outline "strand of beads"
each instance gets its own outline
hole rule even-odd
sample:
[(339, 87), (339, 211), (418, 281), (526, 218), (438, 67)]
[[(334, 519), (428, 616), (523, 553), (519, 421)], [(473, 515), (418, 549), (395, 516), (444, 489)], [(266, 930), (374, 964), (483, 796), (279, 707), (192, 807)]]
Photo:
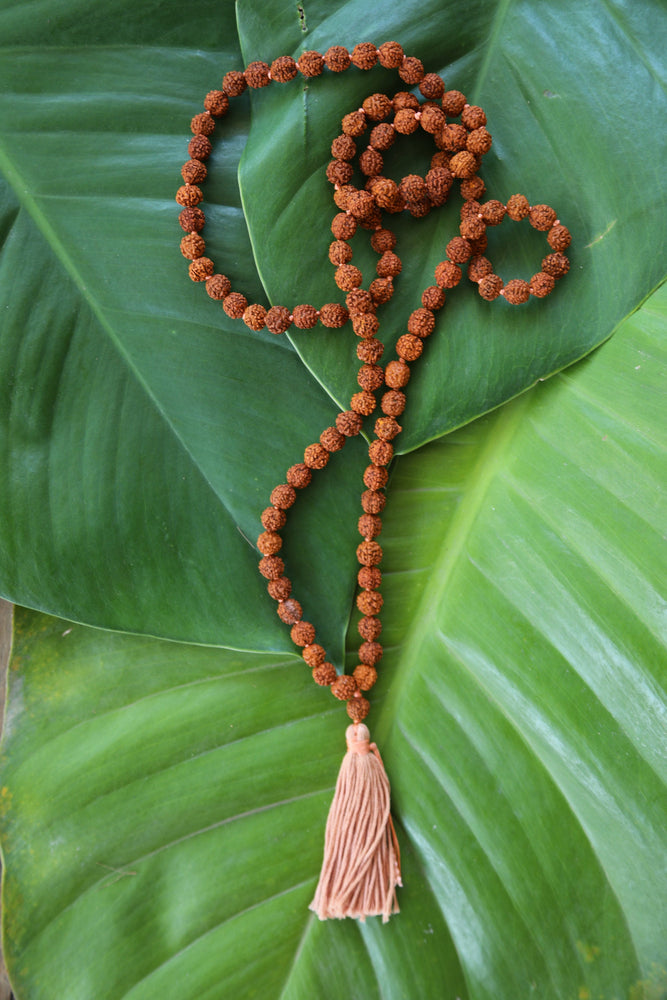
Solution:
[[(389, 465), (394, 455), (393, 441), (402, 431), (397, 419), (404, 411), (411, 364), (422, 355), (425, 340), (435, 329), (435, 312), (444, 306), (446, 292), (460, 283), (463, 263), (482, 297), (490, 301), (500, 295), (512, 305), (549, 294), (569, 265), (564, 253), (571, 236), (548, 205), (531, 206), (523, 195), (514, 195), (506, 205), (494, 200), (480, 203), (486, 189), (478, 173), (482, 158), (492, 145), (483, 109), (468, 104), (462, 92), (447, 89), (437, 74), (425, 74), (421, 61), (404, 55), (399, 43), (388, 42), (377, 49), (368, 42), (355, 46), (351, 54), (339, 45), (324, 53), (306, 52), (296, 61), (286, 55), (269, 64), (253, 62), (244, 71), (225, 74), (222, 90), (207, 94), (204, 112), (191, 120), (193, 134), (177, 200), (183, 208), (178, 220), (187, 234), (180, 243), (192, 280), (205, 282), (208, 295), (220, 300), (228, 316), (242, 319), (250, 329), (282, 333), (292, 325), (307, 330), (319, 323), (336, 329), (350, 320), (358, 338), (357, 357), (362, 363), (357, 374), (358, 387), (347, 409), (304, 450), (303, 460), (287, 469), (286, 480), (271, 491), (270, 504), (260, 516), (264, 530), (256, 542), (261, 556), (259, 567), (282, 621), (291, 626), (291, 635), (318, 684), (331, 687), (334, 696), (347, 702), (347, 712), (356, 723), (365, 718), (370, 706), (363, 694), (374, 685), (381, 656), (381, 546), (376, 540), (381, 532)], [(343, 117), (341, 134), (332, 142), (332, 159), (326, 170), (339, 211), (332, 221), (329, 254), (339, 289), (346, 293), (345, 306), (329, 302), (318, 309), (305, 303), (289, 308), (249, 303), (204, 255), (202, 193), (215, 119), (228, 113), (229, 101), (247, 88), (319, 75), (325, 67), (337, 74), (352, 66), (369, 71), (376, 63), (397, 69), (402, 80), (410, 86), (418, 85), (425, 102), (408, 92), (369, 95), (360, 108)], [(361, 431), (363, 421), (377, 409), (376, 392), (384, 387), (381, 417), (376, 418), (364, 480), (358, 529), (363, 541), (358, 546), (359, 663), (350, 675), (338, 674), (295, 598), (281, 555), (283, 529), (298, 492), (310, 485), (314, 472), (327, 466), (330, 456)], [(395, 359), (380, 367), (383, 352), (377, 310), (393, 296), (393, 280), (402, 272), (394, 234), (382, 225), (382, 216), (407, 210), (418, 219), (446, 201), (456, 178), (463, 198), (459, 235), (448, 242), (445, 257), (435, 268), (435, 283), (422, 291), (421, 304), (408, 318), (407, 332), (397, 339)], [(485, 256), (487, 227), (499, 225), (505, 217), (518, 221), (527, 217), (534, 228), (545, 232), (552, 251), (529, 282), (516, 278), (504, 285)], [(432, 135), (437, 149), (425, 178), (412, 173), (397, 183), (383, 175), (384, 156), (399, 135), (409, 135), (421, 128)], [(360, 228), (371, 232), (371, 245), (378, 255), (375, 277), (366, 290), (349, 242)], [(369, 143), (359, 155), (359, 167), (366, 180), (362, 190), (351, 184), (357, 142), (370, 127)]]

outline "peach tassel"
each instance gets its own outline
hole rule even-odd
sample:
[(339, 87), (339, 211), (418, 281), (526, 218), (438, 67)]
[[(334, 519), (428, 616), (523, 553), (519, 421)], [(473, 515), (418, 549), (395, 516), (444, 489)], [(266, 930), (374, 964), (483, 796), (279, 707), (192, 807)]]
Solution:
[(352, 917), (363, 921), (368, 916), (381, 915), (384, 924), (392, 914), (399, 912), (395, 888), (402, 885), (401, 881), (399, 848), (390, 814), (390, 793), (389, 782), (377, 746), (370, 742), (370, 732), (364, 724), (353, 724), (346, 729), (347, 751), (342, 763), (326, 826), (324, 859), (316, 892), (310, 907), (320, 919)]

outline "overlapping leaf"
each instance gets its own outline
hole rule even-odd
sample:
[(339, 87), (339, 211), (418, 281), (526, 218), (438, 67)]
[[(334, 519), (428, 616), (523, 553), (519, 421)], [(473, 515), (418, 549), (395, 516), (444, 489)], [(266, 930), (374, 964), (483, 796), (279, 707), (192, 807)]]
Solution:
[(551, 1000), (580, 996), (659, 997), (665, 990), (665, 729), (664, 506), (655, 484), (664, 480), (667, 449), (657, 421), (664, 375), (667, 296), (661, 292), (590, 360), (468, 428), (399, 460), (386, 527), (386, 552), (394, 571), (387, 579), (387, 649), (372, 719), (392, 780), (405, 875), (401, 914), (389, 923), (318, 922), (306, 909), (316, 880), (324, 820), (342, 739), (342, 716), (294, 658), (239, 654), (100, 632), (20, 611), (4, 749), (5, 945), (19, 1000), (175, 997), (212, 1000), (260, 994), (266, 998), (438, 996), (502, 1000), (533, 994)]

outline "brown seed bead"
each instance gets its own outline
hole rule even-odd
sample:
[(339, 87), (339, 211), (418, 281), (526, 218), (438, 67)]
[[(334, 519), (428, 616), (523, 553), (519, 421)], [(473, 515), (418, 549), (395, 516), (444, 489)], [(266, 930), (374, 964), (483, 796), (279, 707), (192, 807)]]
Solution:
[(231, 293), (231, 284), (229, 280), (225, 275), (219, 274), (214, 274), (206, 280), (206, 289), (208, 296), (215, 300), (222, 300)]
[(282, 547), (282, 537), (276, 532), (265, 531), (257, 538), (257, 549), (264, 555), (275, 555)]
[[(385, 506), (386, 502), (386, 496), (374, 489), (368, 489), (361, 494), (361, 505), (364, 512), (372, 514), (377, 514), (381, 513)], [(372, 586), (379, 586), (379, 583)], [(366, 586), (364, 583), (362, 586)]]
[(555, 278), (561, 277), (567, 273), (570, 266), (568, 258), (563, 254), (558, 252), (549, 255), (542, 260), (542, 270)]
[(362, 111), (359, 110), (346, 114), (342, 120), (342, 128), (344, 133), (350, 136), (355, 137), (362, 135), (366, 129), (366, 118)]
[(360, 645), (358, 653), (361, 663), (372, 665), (376, 664), (382, 657), (383, 653), (383, 648), (381, 644), (373, 641), (366, 641)]
[(195, 233), (191, 233), (183, 237), (180, 244), (180, 249), (183, 256), (188, 259), (192, 260), (202, 256), (205, 248), (205, 242), (202, 237)]
[(351, 66), (351, 58), (347, 49), (342, 46), (332, 46), (324, 53), (324, 62), (329, 70), (336, 73), (345, 71)]
[(481, 107), (473, 105), (466, 105), (461, 112), (461, 121), (470, 131), (478, 129), (486, 125), (487, 121), (485, 113)]
[(355, 334), (364, 339), (373, 339), (379, 328), (379, 321), (376, 315), (369, 313), (362, 313), (360, 314), (354, 314), (352, 318), (352, 323)]
[(390, 361), (385, 369), (385, 382), (387, 386), (393, 389), (401, 389), (406, 386), (410, 378), (410, 370), (407, 364), (402, 361)]
[(410, 213), (415, 218), (423, 218), (428, 214), (432, 206), (430, 201), (427, 197), (418, 201), (411, 201), (406, 203), (406, 206)]
[(271, 82), (270, 71), (270, 67), (265, 62), (259, 61), (249, 63), (244, 72), (244, 76), (249, 86), (254, 89), (259, 89), (265, 87)]
[(200, 160), (204, 160), (208, 158), (212, 151), (212, 145), (210, 141), (206, 136), (200, 135), (193, 136), (188, 145), (188, 153), (191, 158)]
[(395, 140), (395, 131), (393, 127), (390, 123), (381, 123), (372, 128), (369, 138), (369, 143), (372, 148), (381, 151), (386, 151), (392, 146)]
[(267, 580), (276, 580), (282, 576), (284, 572), (284, 564), (282, 559), (276, 555), (269, 555), (263, 557), (259, 562), (259, 571)]
[(468, 278), (474, 282), (478, 282), (483, 278), (493, 272), (493, 267), (490, 261), (481, 255), (472, 259), (467, 271)]
[(392, 113), (393, 109), (392, 101), (387, 95), (380, 93), (375, 93), (367, 97), (362, 103), (362, 107), (367, 119), (378, 122), (386, 118)]
[(417, 360), (421, 355), (423, 351), (423, 342), (419, 337), (409, 333), (401, 336), (398, 340), (396, 346), (396, 352), (399, 357), (408, 362)]
[(207, 111), (215, 117), (222, 117), (227, 114), (229, 107), (229, 98), (222, 90), (213, 90), (208, 92), (204, 100), (204, 106)]
[(382, 396), (381, 406), (383, 411), (387, 416), (398, 416), (404, 411), (406, 403), (406, 398), (405, 394), (393, 388)]
[(382, 342), (374, 338), (370, 338), (359, 341), (356, 351), (358, 359), (367, 364), (376, 364), (380, 359), (384, 351), (384, 346)]
[(230, 318), (241, 319), (248, 305), (246, 297), (240, 293), (232, 292), (223, 299), (223, 309)]
[(341, 186), (349, 183), (352, 178), (354, 172), (351, 164), (334, 158), (328, 165), (326, 169), (326, 175), (327, 179), (331, 184)]
[(243, 313), (243, 321), (251, 330), (256, 331), (263, 329), (265, 325), (266, 310), (261, 304), (250, 304)]
[(393, 295), (394, 289), (392, 277), (377, 278), (372, 281), (369, 290), (375, 304), (380, 305), (389, 301)]
[(417, 57), (405, 57), (399, 69), (399, 75), (408, 85), (413, 86), (419, 83), (424, 78), (424, 68), (422, 63)]
[(468, 134), (466, 130), (463, 126), (456, 124), (447, 124), (439, 134), (436, 139), (437, 144), (440, 149), (449, 151), (453, 153), (457, 153), (466, 149)]
[(387, 441), (377, 440), (379, 441), (372, 441), (368, 447), (368, 456), (374, 465), (389, 465), (394, 455), (394, 447)]
[(370, 704), (368, 700), (364, 698), (357, 692), (356, 696), (348, 700), (346, 708), (348, 715), (353, 722), (358, 724), (367, 716), (370, 710)]
[(238, 71), (230, 71), (224, 75), (222, 85), (224, 93), (232, 97), (239, 96), (247, 88), (247, 82), (243, 73)]
[(486, 154), (491, 147), (492, 143), (492, 135), (483, 127), (471, 131), (468, 137), (466, 145), (467, 150), (477, 156), (482, 156)]
[(207, 177), (207, 169), (204, 163), (197, 159), (190, 159), (184, 163), (181, 169), (181, 174), (185, 182), (189, 184), (202, 182)]
[(369, 416), (375, 409), (377, 404), (375, 398), (371, 392), (365, 391), (353, 394), (350, 401), (350, 405), (353, 410), (362, 416)]
[(553, 226), (556, 221), (557, 217), (556, 213), (553, 208), (547, 205), (540, 204), (540, 205), (531, 206), (528, 217), (532, 227), (539, 231), (549, 231)]
[(469, 260), (471, 256), (472, 249), (469, 241), (462, 237), (455, 237), (446, 244), (446, 252), (449, 259), (453, 262), (459, 264)]
[(571, 244), (571, 236), (569, 230), (560, 223), (554, 225), (549, 231), (547, 237), (547, 241), (554, 251), (563, 251)]
[(522, 304), (529, 300), (530, 294), (529, 284), (525, 281), (521, 279), (511, 279), (505, 286), (501, 293), (507, 302), (511, 304)]
[(382, 155), (376, 150), (368, 147), (361, 155), (359, 159), (359, 166), (362, 172), (367, 176), (372, 177), (381, 174), (384, 164)]
[(421, 107), (419, 100), (414, 94), (408, 91), (400, 91), (394, 95), (392, 102), (395, 111), (407, 108), (416, 111), (420, 111)]
[(325, 467), (329, 460), (330, 454), (319, 442), (307, 446), (304, 452), (304, 463), (311, 469), (321, 469)]
[(193, 134), (198, 135), (203, 135), (208, 136), (212, 134), (215, 129), (215, 119), (207, 112), (203, 112), (194, 116), (191, 120), (190, 126)]
[(372, 464), (366, 467), (363, 477), (364, 484), (372, 491), (378, 491), (384, 488), (388, 480), (388, 473), (386, 468)]
[(348, 199), (347, 208), (357, 220), (363, 220), (369, 217), (375, 208), (375, 203), (372, 195), (366, 191), (357, 191), (350, 194)]
[(290, 595), (292, 586), (289, 578), (281, 575), (278, 579), (270, 580), (267, 585), (267, 591), (272, 598), (277, 601), (285, 601)]
[(329, 328), (340, 328), (346, 323), (349, 317), (348, 311), (344, 307), (338, 303), (329, 303), (322, 306), (320, 312), (320, 320), (323, 325)]
[(371, 689), (377, 681), (377, 671), (374, 666), (362, 663), (357, 666), (353, 672), (354, 678), (360, 691), (366, 691)]
[(470, 241), (473, 257), (478, 257), (484, 254), (488, 246), (488, 240), (485, 233), (483, 236), (477, 239), (471, 239)]
[(300, 329), (310, 329), (316, 325), (318, 321), (318, 315), (317, 311), (313, 306), (306, 304), (301, 304), (294, 307), (293, 314), (293, 321), (295, 326)]
[(432, 311), (425, 308), (420, 308), (413, 311), (408, 319), (407, 328), (410, 334), (423, 338), (427, 337), (433, 332), (435, 325), (435, 317)]
[(555, 284), (555, 278), (544, 272), (539, 272), (531, 278), (529, 285), (530, 292), (533, 296), (540, 298), (545, 297), (553, 291)]
[(381, 254), (388, 251), (392, 251), (396, 244), (396, 237), (390, 230), (384, 229), (380, 229), (373, 233), (371, 240), (371, 246), (376, 252)]
[(205, 217), (203, 212), (196, 206), (191, 208), (184, 208), (179, 215), (179, 223), (182, 229), (188, 233), (201, 231), (205, 224)]
[(190, 263), (189, 268), (189, 275), (192, 281), (204, 281), (213, 274), (214, 269), (214, 265), (213, 261), (205, 257), (200, 257)]
[(357, 381), (361, 388), (367, 391), (372, 392), (379, 388), (384, 382), (384, 373), (382, 368), (376, 365), (370, 364), (363, 364), (359, 370), (357, 377)]
[(442, 130), (446, 123), (445, 115), (440, 108), (432, 105), (427, 105), (422, 110), (419, 122), (422, 129), (430, 134), (435, 134)]
[(261, 517), (261, 522), (264, 528), (268, 531), (272, 531), (277, 532), (286, 524), (286, 516), (285, 511), (272, 506), (269, 506), (263, 511)]
[(455, 154), (450, 161), (450, 168), (455, 177), (462, 179), (468, 179), (473, 177), (479, 168), (479, 162), (476, 156), (467, 150)]
[(478, 176), (474, 176), (461, 182), (460, 189), (461, 196), (466, 200), (479, 200), (485, 195), (486, 187), (482, 178)]
[(498, 297), (503, 287), (502, 279), (496, 274), (491, 273), (480, 279), (478, 286), (480, 296), (486, 300), (491, 301)]
[(453, 182), (453, 173), (446, 167), (434, 167), (426, 174), (426, 187), (428, 195), (434, 205), (442, 205), (446, 201)]
[(336, 427), (346, 438), (358, 435), (361, 430), (363, 422), (361, 416), (352, 410), (348, 410), (338, 414), (335, 421)]
[(376, 270), (379, 277), (394, 277), (401, 273), (402, 267), (402, 263), (399, 257), (391, 251), (386, 251), (379, 259), (376, 265)]
[(336, 283), (341, 290), (346, 291), (359, 287), (363, 279), (361, 272), (356, 266), (349, 264), (343, 264), (337, 268), (334, 276)]
[(391, 69), (396, 69), (401, 66), (404, 57), (404, 53), (401, 45), (394, 41), (389, 41), (382, 44), (377, 51), (379, 61), (383, 67)]
[(486, 226), (483, 220), (477, 216), (471, 216), (463, 219), (459, 227), (461, 236), (472, 242), (484, 237), (486, 232)]
[(346, 306), (351, 316), (355, 317), (359, 315), (373, 314), (375, 308), (371, 293), (366, 289), (356, 288), (349, 291), (346, 297)]
[(266, 327), (272, 333), (278, 335), (283, 333), (288, 329), (292, 322), (292, 317), (288, 308), (281, 306), (274, 306), (266, 313)]
[(366, 539), (372, 539), (381, 533), (382, 529), (382, 522), (379, 516), (368, 513), (363, 513), (359, 519), (358, 524), (358, 530), (360, 535)]
[(270, 72), (272, 80), (282, 83), (287, 82), (295, 78), (298, 72), (298, 68), (296, 62), (292, 57), (285, 55), (277, 58), (271, 63)]
[(511, 197), (506, 205), (507, 213), (513, 221), (520, 221), (528, 216), (530, 210), (530, 206), (527, 198), (521, 194), (516, 194)]
[(326, 657), (326, 653), (323, 647), (316, 643), (306, 645), (302, 652), (302, 657), (307, 664), (312, 667), (318, 666), (324, 663)]
[(445, 305), (446, 298), (444, 290), (436, 285), (426, 287), (422, 293), (421, 299), (423, 307), (428, 310), (433, 311), (441, 308)]
[(357, 627), (358, 631), (362, 638), (369, 641), (373, 641), (377, 639), (381, 633), (382, 629), (382, 625), (381, 620), (373, 616), (365, 616), (360, 619)]
[(302, 608), (299, 602), (293, 598), (290, 597), (279, 603), (277, 610), (277, 614), (284, 623), (289, 625), (293, 625), (301, 619), (302, 615)]
[(320, 53), (312, 50), (309, 50), (301, 54), (297, 62), (298, 68), (304, 77), (315, 77), (321, 74), (324, 68), (324, 59)]
[(375, 435), (379, 438), (388, 441), (392, 440), (401, 432), (402, 428), (398, 423), (394, 417), (384, 415), (376, 420), (374, 428)]
[(453, 118), (459, 116), (462, 112), (467, 102), (464, 94), (456, 90), (450, 90), (443, 95), (442, 102), (442, 106), (446, 115)]
[(331, 152), (333, 157), (340, 160), (351, 160), (356, 153), (356, 145), (351, 136), (343, 134), (334, 139), (331, 146)]
[(450, 261), (443, 261), (438, 264), (435, 269), (435, 277), (437, 285), (442, 288), (454, 288), (459, 282), (462, 275), (461, 269), (455, 264)]
[(357, 578), (359, 586), (367, 590), (376, 590), (380, 587), (382, 579), (382, 573), (378, 567), (373, 567), (363, 566), (359, 569)]
[(321, 664), (313, 668), (312, 673), (313, 680), (320, 686), (329, 686), (337, 679), (337, 672), (332, 663), (324, 662)]
[(395, 131), (403, 135), (408, 135), (414, 133), (419, 127), (419, 120), (416, 118), (414, 110), (407, 109), (401, 109), (396, 113), (393, 124)]
[(344, 241), (336, 240), (330, 244), (328, 254), (331, 263), (337, 266), (347, 263), (352, 259), (353, 254), (352, 249), (348, 243)]
[(486, 202), (480, 206), (480, 212), (484, 222), (488, 225), (495, 226), (501, 223), (506, 213), (506, 209), (502, 202), (493, 199)]
[(294, 503), (296, 499), (296, 492), (294, 488), (287, 484), (278, 484), (272, 491), (270, 495), (271, 504), (281, 510), (289, 509)]
[(298, 463), (287, 469), (286, 477), (288, 484), (296, 489), (304, 489), (311, 483), (312, 477), (311, 469), (304, 463)]
[(356, 67), (362, 70), (370, 70), (377, 63), (377, 51), (375, 46), (371, 43), (358, 43), (354, 48), (351, 54), (351, 61)]
[(402, 179), (399, 185), (399, 189), (401, 193), (407, 201), (418, 200), (424, 197), (426, 193), (426, 182), (421, 176), (413, 174), (409, 174)]
[(426, 99), (431, 100), (437, 100), (443, 97), (445, 90), (444, 82), (440, 76), (434, 73), (429, 73), (424, 76), (419, 85), (419, 90)]
[(329, 452), (335, 452), (341, 450), (345, 443), (346, 439), (345, 435), (340, 432), (335, 426), (330, 426), (323, 431), (320, 435), (320, 444)]
[(353, 697), (358, 688), (355, 679), (350, 675), (343, 674), (338, 676), (331, 686), (332, 695), (340, 700), (346, 701)]
[(203, 194), (200, 188), (195, 185), (187, 184), (178, 188), (176, 195), (176, 202), (185, 207), (193, 207), (203, 200)]
[(314, 640), (316, 632), (314, 626), (308, 622), (301, 620), (293, 625), (290, 634), (292, 641), (297, 645), (303, 647), (311, 644)]
[(338, 240), (350, 240), (354, 235), (357, 228), (357, 221), (351, 216), (344, 212), (336, 214), (331, 225), (331, 230), (334, 236)]
[(400, 196), (398, 187), (393, 180), (386, 178), (376, 178), (373, 184), (372, 193), (379, 208), (391, 211)]

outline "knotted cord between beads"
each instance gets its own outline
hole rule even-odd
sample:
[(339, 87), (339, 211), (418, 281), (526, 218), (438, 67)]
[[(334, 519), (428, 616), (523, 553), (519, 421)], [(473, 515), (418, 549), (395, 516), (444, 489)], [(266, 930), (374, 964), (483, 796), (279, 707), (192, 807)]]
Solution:
[[(425, 340), (435, 329), (435, 314), (445, 303), (446, 293), (460, 282), (463, 264), (482, 297), (490, 301), (500, 296), (513, 305), (548, 295), (570, 266), (564, 252), (571, 236), (548, 205), (530, 205), (524, 195), (513, 195), (506, 204), (494, 199), (481, 203), (486, 188), (477, 171), (492, 141), (482, 108), (469, 105), (461, 92), (447, 89), (438, 74), (426, 74), (420, 60), (405, 55), (399, 43), (387, 42), (377, 48), (369, 42), (356, 45), (350, 54), (343, 46), (333, 46), (323, 55), (309, 50), (297, 59), (283, 55), (271, 63), (253, 62), (242, 72), (228, 71), (219, 90), (207, 94), (203, 112), (192, 118), (188, 160), (181, 169), (184, 183), (175, 196), (182, 209), (178, 220), (186, 233), (180, 244), (193, 281), (203, 281), (211, 298), (220, 300), (228, 317), (242, 319), (250, 329), (284, 333), (291, 325), (308, 330), (320, 322), (331, 329), (344, 326), (350, 320), (358, 338), (357, 357), (362, 363), (356, 376), (360, 391), (353, 394), (347, 409), (304, 450), (303, 460), (287, 469), (286, 482), (276, 486), (260, 519), (264, 530), (258, 539), (259, 566), (282, 621), (291, 626), (291, 636), (318, 685), (330, 686), (335, 698), (346, 701), (348, 714), (356, 724), (366, 717), (370, 706), (363, 694), (374, 685), (383, 651), (379, 641), (383, 600), (380, 592), (382, 549), (376, 539), (381, 532), (388, 468), (394, 453), (393, 439), (402, 431), (397, 419), (404, 411), (411, 364), (422, 355)], [(269, 307), (247, 301), (204, 254), (202, 192), (216, 119), (227, 115), (231, 99), (247, 89), (321, 75), (325, 67), (335, 74), (353, 67), (366, 71), (377, 64), (394, 69), (408, 86), (418, 86), (424, 101), (403, 90), (391, 98), (376, 92), (343, 118), (341, 134), (333, 140), (326, 175), (334, 187), (334, 200), (339, 210), (333, 220), (329, 258), (335, 269), (335, 282), (346, 295), (345, 303)], [(384, 386), (380, 417), (376, 418), (364, 481), (358, 530), (363, 539), (357, 548), (360, 622), (359, 662), (351, 675), (338, 674), (296, 600), (281, 556), (283, 527), (297, 496), (349, 437), (357, 435), (377, 406), (376, 394)], [(418, 219), (446, 201), (454, 181), (458, 179), (463, 200), (459, 234), (448, 242), (444, 259), (435, 267), (435, 283), (422, 291), (421, 304), (408, 318), (406, 332), (397, 341), (395, 359), (380, 367), (384, 346), (378, 337), (378, 308), (392, 299), (394, 278), (402, 271), (394, 234), (382, 224), (382, 215), (408, 211)], [(551, 250), (529, 282), (516, 278), (504, 284), (484, 254), (487, 246), (486, 227), (499, 225), (506, 217), (517, 222), (527, 218), (533, 227), (546, 233)], [(399, 135), (410, 135), (420, 128), (432, 135), (437, 149), (425, 178), (412, 173), (397, 183), (383, 175), (384, 155)], [(371, 232), (371, 245), (378, 256), (375, 278), (366, 290), (349, 242), (360, 227)], [(359, 167), (366, 180), (361, 190), (351, 183), (358, 141), (371, 127), (368, 144), (359, 156)]]

